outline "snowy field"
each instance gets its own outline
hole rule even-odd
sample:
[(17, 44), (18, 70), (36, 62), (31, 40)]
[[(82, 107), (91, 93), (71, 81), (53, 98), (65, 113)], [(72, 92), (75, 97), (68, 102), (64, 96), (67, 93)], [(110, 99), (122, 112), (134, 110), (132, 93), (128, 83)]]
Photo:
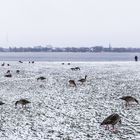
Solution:
[[(11, 66), (0, 66), (0, 100), (6, 104), (0, 106), (0, 140), (72, 140), (140, 140), (140, 106), (136, 105), (126, 108), (124, 106), (124, 102), (118, 98), (122, 96), (127, 95), (135, 96), (140, 102), (140, 62), (99, 62), (83, 63), (75, 62), (68, 66), (65, 61), (65, 65), (61, 65), (61, 62), (56, 63), (52, 62), (35, 62), (35, 64), (30, 64), (26, 62), (22, 64), (17, 62), (9, 62)], [(122, 124), (115, 125), (118, 131), (114, 133), (99, 125), (106, 117), (113, 113), (118, 113), (122, 118)], [(16, 109), (14, 103), (22, 98), (29, 99), (27, 100), (31, 101), (26, 110), (19, 105)], [(71, 78), (76, 81), (77, 87), (71, 87), (68, 82)], [(87, 74), (87, 80), (83, 85), (77, 81), (83, 77)], [(12, 76), (11, 78), (3, 77), (7, 70), (11, 70)], [(79, 71), (73, 71), (69, 68), (78, 66), (82, 69)], [(35, 80), (40, 76), (44, 76), (48, 79), (41, 81)], [(16, 69), (20, 69), (20, 73), (16, 74)]]

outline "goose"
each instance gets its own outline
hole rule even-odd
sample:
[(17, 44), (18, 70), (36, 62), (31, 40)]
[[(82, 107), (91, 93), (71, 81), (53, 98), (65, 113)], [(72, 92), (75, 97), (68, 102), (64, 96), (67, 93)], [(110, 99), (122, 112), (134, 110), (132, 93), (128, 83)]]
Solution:
[(6, 73), (10, 73), (10, 69), (9, 71), (8, 69)]
[(23, 105), (22, 106), (23, 109), (24, 105), (26, 108), (26, 104), (32, 103), (31, 102), (25, 99), (19, 99), (21, 100), (17, 101), (16, 100), (15, 107), (19, 104)]
[(76, 70), (74, 71), (79, 70), (81, 69), (78, 67), (74, 67), (76, 68), (71, 68), (71, 70)]
[(69, 80), (69, 84), (75, 86), (76, 88), (76, 84), (74, 80)]
[(16, 73), (19, 74), (20, 70), (16, 70)]
[(119, 99), (121, 99), (125, 101), (126, 102), (125, 106), (127, 107), (128, 106), (130, 102), (137, 102), (135, 103), (139, 104), (138, 100), (131, 96), (124, 96)]
[(75, 70), (80, 70), (80, 68), (79, 67), (75, 67)]
[(1, 65), (2, 66), (6, 65), (5, 64), (4, 61)]
[(40, 80), (45, 80), (46, 78), (42, 76), (40, 77), (39, 78), (38, 76), (37, 81)]
[(1, 100), (0, 103), (0, 105), (6, 104), (5, 103), (4, 104)]
[(84, 76), (86, 77), (77, 81), (81, 82), (83, 84), (85, 82), (86, 82), (87, 75)]
[(5, 77), (12, 77), (12, 74), (10, 73), (8, 73), (3, 76)]
[(71, 68), (71, 70), (75, 70), (75, 68)]
[(21, 61), (19, 61), (19, 63), (24, 63)]
[(113, 131), (114, 129), (115, 124), (119, 123), (117, 122), (121, 123), (121, 117), (116, 113), (114, 113), (112, 114), (106, 118), (105, 118), (101, 124), (102, 125), (106, 125), (107, 127), (107, 129), (109, 129), (109, 125), (112, 125)]

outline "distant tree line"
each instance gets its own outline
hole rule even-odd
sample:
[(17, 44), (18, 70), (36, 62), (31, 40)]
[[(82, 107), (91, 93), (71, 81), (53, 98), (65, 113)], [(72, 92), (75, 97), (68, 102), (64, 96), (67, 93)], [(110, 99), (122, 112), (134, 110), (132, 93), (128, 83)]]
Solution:
[(140, 48), (114, 48), (110, 47), (106, 48), (102, 46), (86, 47), (64, 47), (66, 48), (53, 47), (50, 45), (46, 47), (39, 46), (31, 47), (12, 47), (6, 48), (0, 47), (0, 52), (140, 52)]

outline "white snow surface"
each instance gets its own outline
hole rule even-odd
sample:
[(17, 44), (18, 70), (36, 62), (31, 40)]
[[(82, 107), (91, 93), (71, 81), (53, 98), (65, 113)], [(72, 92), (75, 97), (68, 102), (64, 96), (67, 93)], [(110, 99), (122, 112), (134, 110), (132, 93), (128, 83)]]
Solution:
[[(29, 64), (27, 61), (22, 64), (17, 62), (5, 62), (10, 64), (10, 66), (0, 66), (0, 100), (6, 104), (0, 106), (0, 140), (140, 140), (140, 105), (133, 105), (126, 108), (123, 101), (119, 99), (121, 96), (130, 95), (136, 98), (140, 101), (139, 94), (140, 96), (140, 62), (73, 62), (69, 66), (65, 61), (65, 65), (63, 65), (59, 62), (35, 62), (35, 64)], [(113, 113), (118, 113), (122, 119), (122, 123), (115, 126), (118, 131), (115, 133), (109, 130), (105, 130), (100, 124), (106, 117)], [(22, 98), (32, 101), (31, 102), (26, 109), (19, 105), (16, 109), (14, 103)], [(68, 82), (71, 79), (76, 81), (77, 88), (70, 86)], [(12, 78), (3, 77), (7, 70), (11, 70)], [(87, 81), (83, 84), (79, 83), (78, 80), (85, 77), (83, 76), (87, 75)], [(73, 71), (69, 68), (79, 66), (81, 71)], [(43, 81), (37, 81), (38, 76), (43, 76), (47, 79)], [(20, 70), (20, 74), (16, 74), (17, 69)]]

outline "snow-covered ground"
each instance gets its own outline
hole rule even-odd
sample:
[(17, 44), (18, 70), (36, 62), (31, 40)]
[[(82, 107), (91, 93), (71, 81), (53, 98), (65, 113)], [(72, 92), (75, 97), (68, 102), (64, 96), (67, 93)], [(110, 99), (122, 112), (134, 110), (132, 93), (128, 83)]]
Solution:
[[(0, 101), (6, 103), (0, 107), (0, 140), (46, 140), (44, 139), (53, 140), (128, 140), (140, 140), (140, 106), (136, 105), (126, 108), (124, 106), (124, 102), (118, 98), (125, 95), (131, 95), (135, 97), (140, 101), (139, 94), (140, 96), (140, 63), (130, 62), (88, 62), (84, 63), (76, 62), (67, 65), (66, 61), (64, 66), (60, 63), (48, 62), (37, 62), (34, 64), (30, 64), (26, 62), (22, 64), (17, 62), (9, 62), (11, 66), (0, 66)], [(114, 133), (101, 126), (100, 125), (104, 118), (113, 113), (118, 113), (122, 118), (122, 124), (115, 125), (119, 132)], [(20, 105), (16, 109), (14, 103), (21, 98), (27, 99), (32, 102), (29, 104), (27, 109), (23, 109)], [(71, 79), (76, 80), (77, 88), (69, 86), (68, 82)], [(83, 77), (87, 74), (87, 81), (83, 85), (77, 81)], [(11, 70), (12, 78), (3, 77), (7, 70)], [(45, 81), (37, 81), (36, 77), (43, 76), (47, 78)], [(82, 69), (79, 71), (73, 71), (69, 68), (78, 66)], [(20, 73), (16, 74), (16, 69), (20, 69)]]

